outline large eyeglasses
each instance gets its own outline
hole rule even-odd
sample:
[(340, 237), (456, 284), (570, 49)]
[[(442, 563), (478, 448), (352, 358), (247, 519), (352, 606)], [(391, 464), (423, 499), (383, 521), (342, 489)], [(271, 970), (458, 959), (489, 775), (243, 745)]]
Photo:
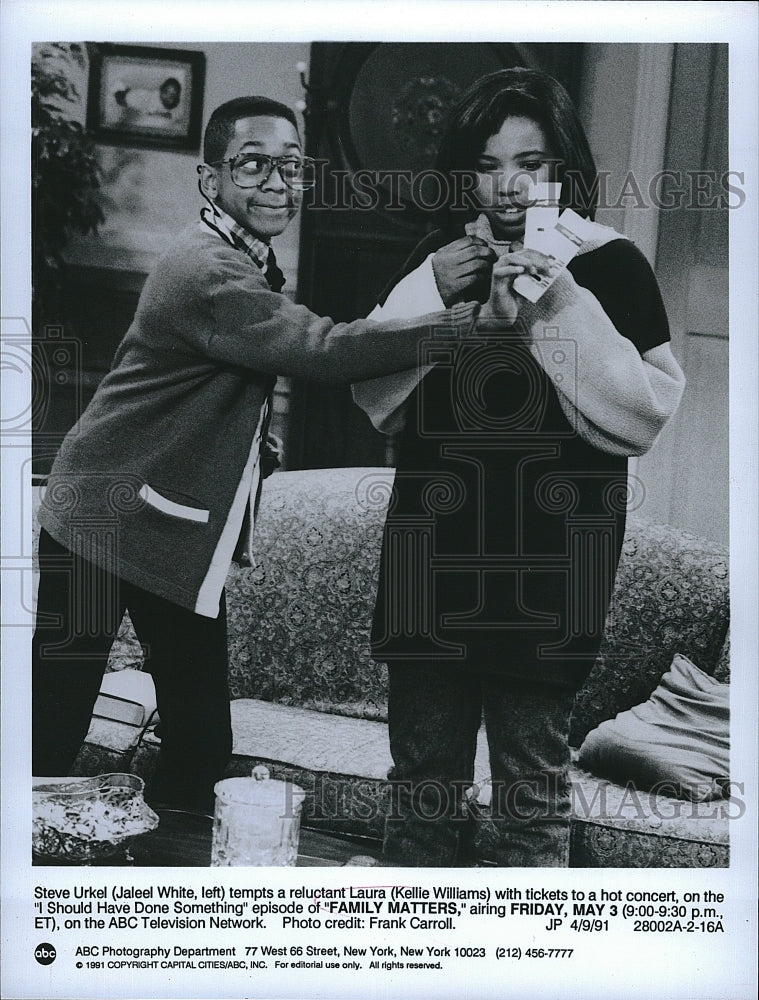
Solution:
[(221, 166), (227, 162), (230, 166), (231, 176), (234, 183), (241, 188), (249, 188), (260, 187), (268, 181), (274, 169), (277, 169), (284, 183), (293, 190), (304, 191), (314, 187), (316, 180), (316, 161), (309, 157), (285, 156), (272, 157), (266, 154), (246, 153), (225, 160), (213, 162), (210, 166)]

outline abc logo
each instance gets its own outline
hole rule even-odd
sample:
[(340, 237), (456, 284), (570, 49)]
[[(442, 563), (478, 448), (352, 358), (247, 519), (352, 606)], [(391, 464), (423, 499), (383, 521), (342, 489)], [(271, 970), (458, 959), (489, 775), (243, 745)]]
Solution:
[(56, 949), (52, 944), (46, 943), (40, 943), (35, 949), (34, 955), (37, 962), (42, 965), (49, 965), (56, 959)]

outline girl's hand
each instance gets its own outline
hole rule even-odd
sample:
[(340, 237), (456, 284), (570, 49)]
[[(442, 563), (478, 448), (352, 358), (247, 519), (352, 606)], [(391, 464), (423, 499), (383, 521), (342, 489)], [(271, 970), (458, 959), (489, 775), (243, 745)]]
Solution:
[(487, 276), (496, 258), (495, 252), (482, 240), (475, 237), (465, 236), (440, 249), (433, 255), (432, 266), (437, 287), (444, 304), (448, 307), (460, 298), (462, 292), (483, 277)]
[(535, 276), (553, 277), (560, 268), (552, 259), (536, 251), (523, 249), (518, 251), (508, 253), (499, 258), (493, 266), (490, 298), (483, 308), (480, 316), (497, 319), (507, 326), (513, 325), (518, 316), (521, 306), (524, 301), (513, 289), (514, 278), (520, 274)]

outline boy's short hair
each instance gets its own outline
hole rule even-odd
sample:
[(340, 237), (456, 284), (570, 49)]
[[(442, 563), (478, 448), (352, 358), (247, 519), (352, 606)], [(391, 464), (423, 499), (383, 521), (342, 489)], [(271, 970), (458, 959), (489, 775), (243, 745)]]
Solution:
[(221, 161), (224, 157), (229, 144), (233, 136), (236, 121), (242, 118), (265, 116), (285, 118), (299, 131), (294, 111), (285, 104), (263, 96), (248, 96), (233, 99), (221, 105), (214, 110), (205, 129), (203, 149), (204, 162), (208, 164)]

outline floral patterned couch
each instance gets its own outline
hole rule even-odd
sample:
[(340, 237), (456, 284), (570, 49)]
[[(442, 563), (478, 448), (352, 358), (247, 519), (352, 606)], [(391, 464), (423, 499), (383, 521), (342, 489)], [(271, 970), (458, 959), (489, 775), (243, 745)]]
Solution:
[[(257, 566), (231, 569), (227, 589), (235, 748), (230, 773), (250, 773), (251, 762), (264, 761), (277, 776), (289, 776), (307, 788), (306, 822), (360, 834), (379, 836), (387, 797), (386, 671), (369, 657), (368, 641), (384, 515), (392, 483), (391, 469), (354, 468), (277, 473), (266, 481), (257, 528)], [(714, 544), (664, 525), (643, 522), (631, 514), (600, 656), (576, 700), (571, 737), (574, 747), (599, 723), (647, 699), (678, 652), (685, 655), (708, 674), (729, 681), (727, 554)], [(723, 801), (694, 803), (638, 793), (573, 768), (574, 807), (572, 865), (582, 867), (722, 867), (728, 862), (728, 821)], [(126, 621), (112, 659), (114, 668), (139, 665), (139, 651)], [(475, 845), (478, 856), (487, 861), (489, 831), (485, 806)], [(487, 784), (486, 756), (478, 757), (478, 781)]]

